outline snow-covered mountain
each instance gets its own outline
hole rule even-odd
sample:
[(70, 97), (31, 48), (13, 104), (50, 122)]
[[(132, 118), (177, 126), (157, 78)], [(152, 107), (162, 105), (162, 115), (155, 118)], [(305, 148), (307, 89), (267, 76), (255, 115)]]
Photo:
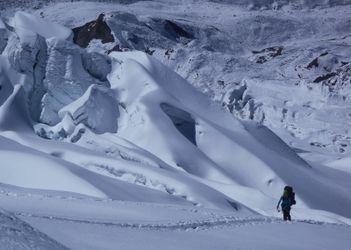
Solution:
[[(311, 235), (311, 241), (306, 243), (306, 249), (313, 249), (314, 235), (305, 221), (322, 226), (322, 235), (336, 234), (330, 223), (337, 223), (337, 236), (332, 240), (322, 240), (323, 248), (336, 244), (342, 249), (347, 246), (351, 212), (350, 156), (350, 58), (351, 4), (347, 1), (188, 1), (161, 1), (136, 1), (132, 3), (36, 1), (33, 9), (26, 9), (34, 1), (3, 2), (0, 25), (0, 180), (0, 206), (16, 215), (15, 224), (23, 234), (43, 240), (31, 246), (23, 240), (21, 247), (37, 248), (114, 249), (112, 232), (130, 235), (136, 230), (139, 240), (161, 231), (181, 230), (179, 238), (188, 237), (182, 230), (195, 230), (203, 228), (216, 231), (214, 240), (222, 233), (228, 236), (237, 225), (263, 224), (266, 236), (282, 229), (275, 207), (285, 185), (293, 185), (298, 203), (293, 210), (293, 218), (301, 221), (291, 226), (294, 237), (300, 232)], [(147, 248), (197, 248), (196, 244), (205, 234), (192, 241), (170, 247), (154, 238)], [(245, 237), (240, 242), (224, 238), (218, 248), (226, 248), (233, 243), (246, 244)], [(3, 241), (14, 249), (17, 235), (9, 233)], [(127, 241), (121, 241), (118, 248), (141, 248), (140, 244)], [(281, 246), (283, 241), (265, 241), (267, 249)], [(78, 238), (97, 234), (96, 241), (92, 238), (83, 243)], [(254, 248), (263, 244), (261, 239), (246, 248)], [(0, 217), (8, 222), (8, 212), (1, 212)], [(252, 232), (248, 228), (240, 233)]]

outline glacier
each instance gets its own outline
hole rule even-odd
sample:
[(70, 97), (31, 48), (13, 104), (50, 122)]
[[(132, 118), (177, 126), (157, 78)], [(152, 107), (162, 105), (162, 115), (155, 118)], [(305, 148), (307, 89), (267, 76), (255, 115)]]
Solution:
[[(263, 230), (266, 238), (272, 233), (278, 234), (285, 227), (274, 208), (285, 185), (293, 185), (298, 203), (293, 210), (293, 224), (287, 225), (292, 234), (285, 238), (293, 241), (305, 234), (311, 235), (303, 249), (326, 249), (333, 244), (347, 250), (351, 221), (350, 176), (348, 150), (348, 121), (345, 117), (349, 107), (349, 37), (333, 38), (350, 31), (340, 23), (348, 19), (344, 14), (334, 20), (332, 16), (337, 12), (350, 13), (348, 2), (328, 1), (325, 5), (315, 2), (304, 5), (265, 1), (261, 4), (239, 1), (234, 5), (224, 1), (192, 2), (191, 6), (198, 9), (195, 15), (179, 14), (189, 5), (167, 1), (137, 2), (128, 4), (86, 2), (84, 7), (76, 8), (80, 2), (46, 3), (39, 8), (28, 12), (9, 5), (0, 26), (0, 153), (2, 161), (0, 168), (0, 208), (0, 219), (12, 216), (20, 231), (42, 241), (32, 246), (25, 242), (18, 248), (14, 245), (22, 241), (12, 236), (0, 237), (0, 241), (9, 242), (8, 249), (78, 249), (115, 249), (114, 234), (124, 233), (127, 237), (116, 244), (120, 249), (139, 249), (142, 245), (131, 240), (134, 234), (141, 240), (150, 237), (150, 245), (143, 246), (150, 249), (216, 248), (214, 242), (206, 246), (203, 241), (213, 232), (212, 238), (217, 241), (221, 234), (225, 238), (217, 247), (224, 250), (234, 244), (243, 248), (256, 248), (265, 241), (261, 239), (248, 243), (248, 237), (229, 239), (232, 232), (238, 235)], [(300, 28), (295, 14), (300, 12), (307, 21), (309, 12), (327, 12), (325, 17), (329, 26), (320, 27), (314, 22)], [(168, 246), (164, 240), (174, 236), (176, 240), (189, 238), (189, 232), (196, 235), (195, 239)], [(271, 239), (264, 243), (264, 249), (284, 247), (283, 243)], [(209, 11), (213, 7), (222, 10), (228, 19), (222, 20)], [(324, 236), (319, 246), (312, 244), (318, 235)], [(96, 236), (80, 242), (85, 233)], [(174, 5), (174, 17), (169, 13), (168, 6)], [(206, 14), (211, 21), (200, 24)], [(322, 35), (326, 40), (314, 43)], [(290, 248), (301, 247), (296, 241)], [(291, 37), (301, 42), (294, 45)], [(166, 238), (158, 241), (158, 233)], [(233, 27), (231, 18), (238, 20)], [(279, 12), (284, 12), (284, 17), (278, 17)], [(157, 15), (155, 8), (163, 10)], [(245, 23), (252, 25), (245, 29)]]

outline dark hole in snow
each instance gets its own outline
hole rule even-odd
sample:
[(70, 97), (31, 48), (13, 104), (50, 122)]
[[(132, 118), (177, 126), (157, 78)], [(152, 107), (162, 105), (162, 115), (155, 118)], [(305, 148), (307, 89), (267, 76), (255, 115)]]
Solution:
[(53, 151), (55, 152), (51, 152), (50, 154), (55, 157), (60, 158), (62, 158), (63, 154), (63, 152), (57, 151)]
[(91, 40), (95, 39), (99, 39), (103, 43), (105, 43), (114, 42), (115, 40), (111, 32), (111, 30), (107, 24), (104, 20), (104, 14), (100, 14), (97, 19), (97, 20), (89, 22), (82, 26), (74, 28), (72, 30), (74, 34), (73, 41), (80, 46), (84, 48), (86, 48), (89, 44)]
[(72, 143), (76, 143), (81, 137), (85, 132), (85, 129), (83, 128), (81, 128), (76, 134), (71, 137), (71, 141)]
[(123, 51), (119, 44), (115, 45), (112, 49), (108, 50), (108, 54), (109, 54), (114, 51), (119, 52)]
[(332, 72), (318, 77), (312, 82), (317, 83), (318, 83), (322, 81), (326, 80), (336, 75), (336, 73), (334, 72)]
[(166, 103), (162, 103), (160, 106), (161, 108), (168, 116), (172, 121), (175, 126), (180, 133), (184, 136), (192, 143), (196, 146), (196, 136), (195, 121), (189, 113), (185, 111), (170, 105)]
[(165, 20), (164, 27), (167, 32), (172, 35), (179, 38), (180, 37), (189, 38), (187, 39), (192, 39), (194, 38), (192, 34), (191, 34), (174, 22), (173, 22), (169, 20)]
[(146, 53), (150, 55), (154, 55), (153, 54), (155, 51), (155, 49), (150, 49), (148, 46), (145, 50), (145, 54)]
[(238, 207), (236, 203), (229, 200), (226, 201), (232, 206), (230, 207), (232, 207), (237, 211), (238, 211)]
[(306, 68), (309, 69), (313, 68), (314, 67), (318, 67), (319, 65), (318, 61), (318, 57), (316, 58), (309, 63)]
[(318, 59), (321, 57), (322, 57), (328, 54), (328, 52), (324, 52), (318, 57), (317, 57), (308, 64), (306, 68), (309, 69), (313, 68), (314, 67), (318, 67), (319, 65)]
[(272, 184), (274, 180), (273, 179), (269, 179), (267, 182), (268, 185), (271, 185)]

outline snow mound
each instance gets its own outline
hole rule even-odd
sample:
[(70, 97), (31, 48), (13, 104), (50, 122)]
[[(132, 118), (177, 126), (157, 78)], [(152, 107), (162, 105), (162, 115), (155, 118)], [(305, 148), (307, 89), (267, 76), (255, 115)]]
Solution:
[[(26, 147), (2, 137), (0, 139), (1, 148), (0, 155), (4, 160), (1, 166), (1, 173), (2, 173), (0, 182), (29, 188), (57, 190), (76, 192), (82, 193), (88, 195), (100, 197), (105, 197), (104, 194), (85, 181), (78, 177), (72, 172), (75, 167), (71, 164), (65, 163), (56, 159)], [(17, 158), (16, 162), (12, 161)]]

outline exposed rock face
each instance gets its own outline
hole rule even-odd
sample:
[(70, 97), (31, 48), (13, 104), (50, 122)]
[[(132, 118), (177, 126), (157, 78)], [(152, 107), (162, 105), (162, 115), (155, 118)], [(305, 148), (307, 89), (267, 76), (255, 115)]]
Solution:
[(327, 96), (339, 99), (348, 103), (351, 103), (351, 92), (350, 88), (351, 84), (351, 64), (349, 56), (341, 51), (335, 50), (332, 52), (326, 50), (318, 56), (311, 60), (300, 74), (300, 77), (305, 79), (308, 78), (310, 82), (313, 82), (315, 86), (320, 86), (324, 92)]
[(90, 41), (94, 39), (98, 39), (102, 41), (102, 43), (108, 43), (113, 42), (115, 41), (110, 28), (106, 23), (104, 19), (105, 14), (100, 14), (97, 19), (97, 20), (89, 22), (82, 26), (74, 28), (73, 31), (74, 34), (73, 41), (80, 46), (84, 48), (85, 48), (89, 45)]

